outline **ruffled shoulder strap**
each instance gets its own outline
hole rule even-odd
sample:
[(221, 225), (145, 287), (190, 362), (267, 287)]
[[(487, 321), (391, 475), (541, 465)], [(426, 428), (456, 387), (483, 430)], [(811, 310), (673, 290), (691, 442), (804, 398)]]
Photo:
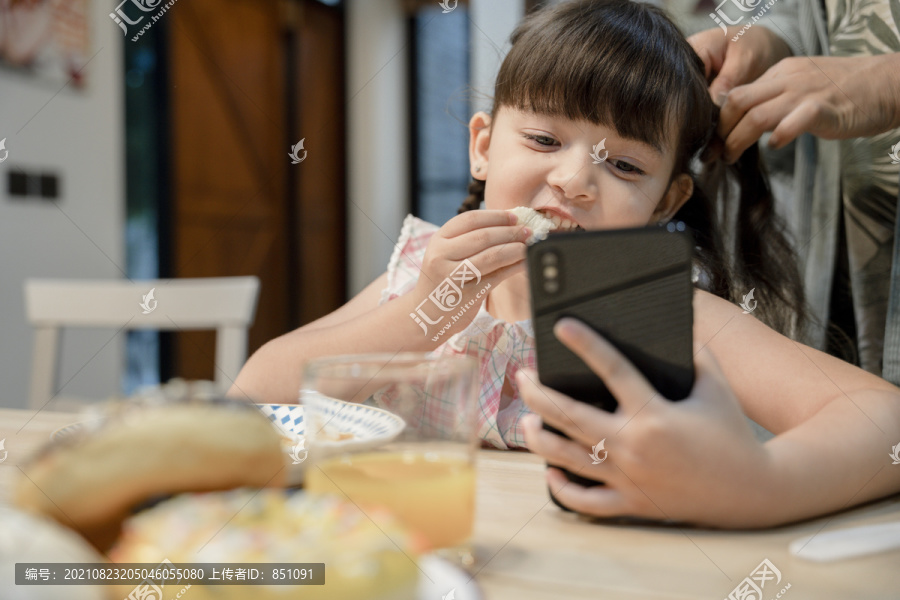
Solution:
[(388, 275), (387, 286), (382, 292), (379, 304), (383, 304), (412, 290), (415, 286), (420, 274), (426, 248), (429, 241), (439, 227), (409, 214), (404, 220), (398, 242), (395, 246), (388, 264), (387, 271)]

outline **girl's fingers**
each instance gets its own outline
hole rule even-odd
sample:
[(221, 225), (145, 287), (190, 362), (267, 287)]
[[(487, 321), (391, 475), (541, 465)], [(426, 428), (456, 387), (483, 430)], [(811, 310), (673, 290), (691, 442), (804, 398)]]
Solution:
[(446, 257), (452, 260), (461, 260), (469, 258), (477, 268), (482, 269), (473, 258), (480, 253), (495, 248), (499, 248), (509, 244), (520, 244), (524, 249), (524, 243), (530, 235), (530, 230), (522, 226), (507, 226), (501, 227), (494, 226), (476, 229), (446, 240), (444, 243), (446, 248), (445, 253)]
[(566, 318), (557, 322), (553, 331), (559, 339), (585, 362), (604, 382), (606, 386), (619, 403), (620, 411), (629, 414), (634, 414), (640, 410), (650, 401), (659, 394), (636, 367), (611, 344), (585, 325), (577, 320)]
[(526, 245), (521, 241), (515, 242), (505, 243), (482, 250), (474, 254), (468, 255), (469, 260), (483, 276), (492, 275), (501, 269), (519, 264), (524, 264), (526, 253)]
[(620, 492), (613, 487), (603, 485), (586, 488), (568, 480), (560, 470), (553, 468), (548, 468), (547, 475), (547, 481), (552, 494), (563, 505), (579, 513), (597, 517), (615, 517), (629, 514), (629, 508), (626, 500)]
[(523, 274), (527, 273), (527, 266), (524, 259), (507, 266), (502, 267), (494, 271), (491, 275), (494, 281), (499, 282), (517, 274)]
[(521, 399), (531, 410), (539, 415), (548, 424), (564, 433), (573, 440), (587, 446), (596, 445), (603, 438), (597, 438), (597, 431), (615, 431), (613, 423), (613, 415), (583, 402), (578, 401), (541, 384), (535, 371), (530, 369), (522, 369), (515, 376)]
[(462, 234), (476, 229), (488, 227), (513, 226), (517, 223), (517, 218), (514, 214), (507, 211), (499, 210), (471, 210), (456, 216), (447, 221), (441, 228), (442, 235), (447, 238), (453, 238)]
[[(529, 415), (523, 422), (523, 428), (527, 445), (530, 451), (544, 457), (549, 464), (565, 469), (579, 476), (600, 481), (605, 481), (610, 477), (616, 475), (610, 471), (606, 447), (597, 450), (597, 460), (592, 456), (590, 448), (543, 429), (541, 419), (536, 415)], [(598, 445), (601, 439), (597, 439), (591, 447)]]

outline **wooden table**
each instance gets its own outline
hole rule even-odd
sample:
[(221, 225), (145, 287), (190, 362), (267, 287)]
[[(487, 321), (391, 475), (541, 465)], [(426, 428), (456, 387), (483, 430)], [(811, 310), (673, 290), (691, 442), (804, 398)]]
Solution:
[[(787, 543), (798, 537), (849, 526), (900, 520), (900, 498), (894, 498), (859, 509), (789, 527), (755, 532), (726, 532), (659, 526), (618, 526), (593, 523), (561, 511), (548, 500), (541, 459), (526, 453), (481, 451), (479, 458), (477, 519), (474, 540), (482, 566), (476, 577), (488, 600), (542, 600), (554, 598), (631, 600), (636, 599), (722, 600), (766, 558), (782, 573), (781, 585), (766, 584), (763, 600), (772, 600), (788, 583), (791, 587), (780, 597), (790, 600), (900, 599), (900, 552), (885, 553), (864, 558), (834, 563), (812, 563), (789, 555)], [(0, 439), (5, 439), (8, 456), (0, 466), (0, 503), (9, 499), (14, 478), (19, 475), (16, 464), (47, 439), (52, 430), (78, 420), (73, 414), (0, 409)]]

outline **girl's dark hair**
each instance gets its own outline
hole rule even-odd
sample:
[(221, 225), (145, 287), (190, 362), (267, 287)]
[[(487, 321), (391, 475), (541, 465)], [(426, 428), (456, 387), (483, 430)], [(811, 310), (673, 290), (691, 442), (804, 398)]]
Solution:
[[(719, 159), (707, 160), (708, 148), (715, 132), (719, 112), (708, 93), (703, 63), (665, 12), (651, 5), (627, 0), (573, 0), (536, 11), (522, 21), (511, 36), (512, 46), (500, 69), (495, 85), (494, 112), (503, 107), (584, 121), (615, 129), (618, 134), (663, 149), (675, 132), (675, 162), (670, 182), (679, 174), (689, 174), (694, 180), (694, 193), (673, 218), (685, 222), (692, 230), (696, 246), (696, 259), (702, 271), (700, 286), (737, 304), (755, 287), (756, 316), (778, 331), (791, 336), (800, 331), (806, 316), (801, 277), (783, 222), (774, 212), (774, 200), (757, 145), (750, 147), (733, 166), (726, 170)], [(475, 179), (459, 212), (478, 208), (484, 196), (485, 182)], [(739, 189), (736, 208), (730, 195), (727, 170)], [(701, 166), (696, 175), (691, 167), (696, 164)]]

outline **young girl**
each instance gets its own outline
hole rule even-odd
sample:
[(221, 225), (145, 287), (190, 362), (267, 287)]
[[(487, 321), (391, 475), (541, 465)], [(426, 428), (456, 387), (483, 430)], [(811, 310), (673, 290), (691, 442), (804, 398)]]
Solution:
[[(231, 392), (262, 402), (296, 402), (303, 362), (314, 357), (347, 353), (416, 351), (476, 356), (481, 363), (480, 435), (488, 443), (500, 448), (529, 446), (561, 466), (610, 483), (599, 490), (566, 486), (572, 507), (594, 514), (627, 514), (746, 526), (770, 524), (859, 502), (900, 489), (900, 472), (875, 476), (886, 459), (891, 435), (900, 441), (900, 398), (895, 387), (850, 365), (796, 343), (760, 322), (790, 334), (803, 316), (800, 282), (791, 252), (772, 209), (773, 202), (754, 147), (735, 166), (740, 195), (736, 208), (714, 204), (720, 169), (710, 146), (718, 111), (707, 93), (702, 63), (663, 12), (649, 5), (617, 0), (568, 2), (533, 13), (520, 24), (498, 75), (492, 114), (479, 112), (469, 121), (472, 184), (461, 214), (439, 227), (408, 216), (386, 272), (338, 311), (264, 345), (245, 365)], [(553, 219), (557, 229), (605, 229), (684, 221), (692, 228), (696, 244), (695, 342), (713, 352), (728, 383), (710, 387), (709, 359), (699, 354), (697, 398), (659, 408), (655, 402), (631, 398), (613, 415), (584, 412), (588, 408), (536, 384), (533, 336), (524, 263), (525, 241), (531, 233), (507, 209), (528, 206)], [(570, 325), (559, 333), (603, 375), (641, 380), (623, 365), (611, 375), (602, 367), (603, 341)], [(648, 501), (620, 491), (628, 479), (608, 476), (618, 463), (631, 465), (658, 497)], [(679, 427), (667, 437), (682, 445), (661, 447), (647, 438), (668, 424), (641, 416), (645, 404), (650, 415), (666, 414)], [(573, 437), (572, 442), (539, 429), (519, 393), (547, 420)], [(457, 312), (443, 313), (433, 307), (446, 297), (447, 279), (461, 286)], [(784, 470), (781, 478), (755, 478), (738, 470), (757, 460), (755, 475), (778, 459)], [(745, 414), (778, 435), (764, 446), (755, 440), (737, 405)], [(589, 457), (591, 445), (608, 438), (609, 460), (594, 468)], [(690, 482), (719, 495), (703, 496), (678, 482), (685, 469), (694, 470)], [(735, 303), (754, 288), (757, 310), (746, 315)], [(658, 462), (632, 444), (637, 438), (668, 457)], [(653, 508), (673, 496), (688, 499), (663, 514)], [(776, 513), (744, 506), (753, 502), (766, 507), (775, 500), (787, 507)], [(708, 161), (704, 183), (692, 171), (703, 158)], [(596, 500), (601, 493), (620, 493), (615, 502)], [(583, 432), (577, 414), (594, 428)], [(559, 472), (550, 471), (551, 482), (561, 484)], [(763, 486), (748, 491), (742, 482)], [(605, 418), (619, 419), (615, 430)], [(719, 510), (702, 510), (711, 501)]]

